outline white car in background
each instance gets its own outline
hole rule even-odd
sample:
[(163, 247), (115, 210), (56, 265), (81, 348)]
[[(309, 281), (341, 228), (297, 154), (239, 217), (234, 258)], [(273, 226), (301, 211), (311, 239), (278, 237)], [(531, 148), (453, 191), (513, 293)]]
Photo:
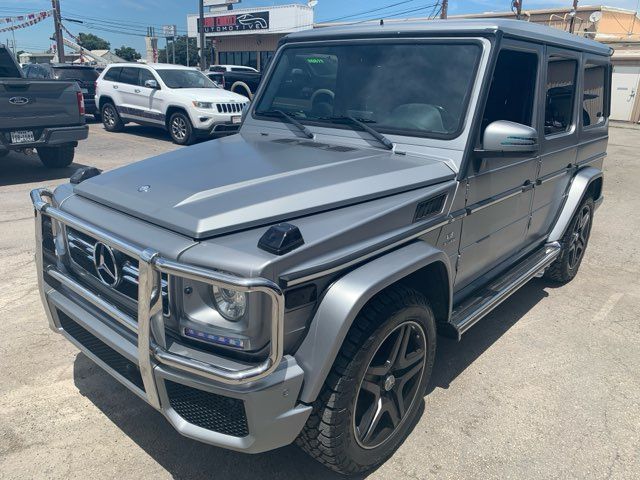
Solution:
[(177, 65), (165, 64), (154, 64), (140, 65), (123, 63), (109, 65), (101, 74), (97, 81), (96, 101), (101, 113), (105, 129), (112, 132), (121, 131), (128, 122), (156, 126), (166, 129), (175, 143), (183, 145), (191, 144), (198, 137), (210, 137), (216, 135), (235, 133), (239, 127), (243, 109), (249, 104), (249, 99), (241, 95), (222, 89), (196, 69)]
[(251, 67), (236, 65), (213, 65), (208, 68), (209, 72), (221, 73), (230, 72), (244, 72), (259, 73), (257, 69)]

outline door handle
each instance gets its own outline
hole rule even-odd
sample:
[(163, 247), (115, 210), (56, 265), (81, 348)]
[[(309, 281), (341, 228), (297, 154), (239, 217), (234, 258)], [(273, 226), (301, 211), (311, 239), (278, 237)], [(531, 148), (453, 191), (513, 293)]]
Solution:
[(118, 89), (118, 85), (113, 85), (113, 87), (112, 85), (113, 89)]

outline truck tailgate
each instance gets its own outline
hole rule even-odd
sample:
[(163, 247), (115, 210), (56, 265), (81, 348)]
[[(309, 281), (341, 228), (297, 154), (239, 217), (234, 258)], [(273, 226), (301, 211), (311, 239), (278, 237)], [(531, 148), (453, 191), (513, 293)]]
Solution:
[(0, 79), (0, 130), (40, 127), (52, 127), (76, 125), (82, 123), (78, 106), (76, 93), (80, 90), (75, 82), (68, 82), (12, 78)]

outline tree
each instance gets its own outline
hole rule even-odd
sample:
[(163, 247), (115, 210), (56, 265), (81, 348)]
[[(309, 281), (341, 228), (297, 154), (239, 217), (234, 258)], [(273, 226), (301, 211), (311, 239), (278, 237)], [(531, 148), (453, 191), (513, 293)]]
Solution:
[(77, 39), (78, 37), (78, 43), (84, 48), (88, 50), (110, 50), (110, 43), (107, 41), (93, 34), (89, 33), (79, 33)]
[(124, 46), (115, 49), (115, 55), (127, 61), (135, 61), (141, 59), (141, 54), (137, 52), (134, 48), (122, 45)]
[[(176, 64), (187, 65), (187, 36), (177, 36), (175, 42), (175, 52)], [(199, 58), (197, 46), (197, 42), (195, 38), (189, 38), (189, 66), (198, 66)], [(169, 55), (167, 59), (167, 51), (164, 49), (159, 49), (158, 56), (158, 62), (167, 63), (173, 63), (173, 50), (172, 41), (170, 37), (169, 41), (168, 50)]]

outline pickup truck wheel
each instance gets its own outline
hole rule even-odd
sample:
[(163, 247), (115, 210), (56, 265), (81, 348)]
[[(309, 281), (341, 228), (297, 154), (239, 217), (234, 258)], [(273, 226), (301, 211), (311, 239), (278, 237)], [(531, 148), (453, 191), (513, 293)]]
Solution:
[(426, 386), (430, 378), (435, 357), (436, 337), (435, 318), (427, 300), (416, 291), (395, 285), (381, 293), (366, 305), (356, 319), (345, 340), (305, 427), (297, 440), (297, 444), (308, 454), (332, 470), (348, 475), (366, 472), (384, 462), (408, 435), (415, 422)]
[(169, 119), (169, 132), (173, 141), (177, 144), (182, 145), (189, 145), (193, 143), (195, 137), (192, 124), (188, 116), (182, 112), (174, 112)]
[(549, 267), (545, 273), (545, 278), (560, 283), (566, 283), (572, 280), (576, 276), (588, 244), (592, 224), (594, 209), (594, 204), (593, 199), (587, 198), (582, 203), (574, 215), (561, 241), (562, 247), (560, 255)]
[(101, 112), (102, 121), (105, 129), (110, 132), (121, 132), (124, 128), (124, 124), (114, 104), (107, 101), (102, 107)]
[(63, 146), (51, 147), (38, 147), (37, 152), (40, 159), (44, 166), (48, 168), (63, 168), (68, 166), (73, 162), (75, 151), (75, 147), (72, 145), (61, 145)]

